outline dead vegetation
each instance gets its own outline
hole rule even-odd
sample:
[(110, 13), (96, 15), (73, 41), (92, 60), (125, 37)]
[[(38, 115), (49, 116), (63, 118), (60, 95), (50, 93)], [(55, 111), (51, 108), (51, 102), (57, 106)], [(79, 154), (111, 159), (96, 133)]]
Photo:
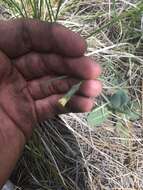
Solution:
[[(35, 135), (30, 143), (26, 146), (24, 154), (19, 163), (16, 171), (13, 175), (14, 182), (19, 186), (29, 189), (43, 189), (58, 190), (62, 189), (73, 190), (77, 189), (104, 190), (143, 190), (143, 130), (141, 108), (142, 110), (143, 60), (143, 5), (141, 0), (107, 0), (66, 0), (61, 3), (58, 15), (58, 22), (78, 32), (87, 39), (88, 45), (88, 50), (87, 55), (92, 57), (103, 66), (103, 74), (101, 78), (104, 85), (104, 90), (102, 96), (95, 103), (96, 107), (99, 109), (107, 103), (108, 96), (113, 94), (119, 89), (123, 89), (128, 95), (133, 108), (140, 117), (136, 118), (132, 115), (128, 118), (123, 114), (114, 111), (107, 120), (100, 126), (92, 127), (87, 123), (87, 114), (71, 114), (60, 116), (65, 123), (67, 128), (63, 134), (58, 128), (56, 130), (57, 123), (55, 121), (44, 122), (43, 127), (36, 130)], [(50, 19), (45, 9), (43, 7), (43, 19)], [(57, 10), (57, 1), (52, 1), (53, 12)], [(19, 16), (18, 11), (13, 11), (14, 15)], [(81, 178), (86, 180), (82, 182)], [(72, 156), (72, 162), (70, 159)]]

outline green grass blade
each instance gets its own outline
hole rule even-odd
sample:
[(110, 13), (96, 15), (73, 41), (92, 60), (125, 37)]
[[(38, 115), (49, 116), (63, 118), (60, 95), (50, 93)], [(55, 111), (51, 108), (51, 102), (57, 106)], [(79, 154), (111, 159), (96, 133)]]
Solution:
[(34, 4), (35, 14), (34, 13), (36, 19), (37, 17), (38, 19), (38, 0), (34, 0)]
[(12, 9), (19, 13), (22, 17), (26, 17), (25, 16), (22, 11), (19, 5), (19, 4), (12, 0), (6, 0), (2, 2), (6, 3), (9, 7), (12, 7)]
[(50, 9), (49, 4), (47, 0), (45, 0), (46, 5), (49, 15), (50, 22), (54, 22), (53, 21)]
[(55, 21), (55, 17), (52, 5), (51, 0), (49, 0), (49, 8), (51, 13), (52, 21)]
[(23, 1), (24, 0), (20, 0), (22, 7), (23, 10), (25, 14), (25, 17), (28, 18), (28, 16), (25, 5)]
[(55, 17), (55, 21), (57, 21), (60, 9), (63, 2), (63, 0), (59, 0), (59, 1), (56, 14)]
[(41, 19), (42, 15), (42, 8), (44, 3), (43, 0), (40, 0), (39, 5), (39, 16)]

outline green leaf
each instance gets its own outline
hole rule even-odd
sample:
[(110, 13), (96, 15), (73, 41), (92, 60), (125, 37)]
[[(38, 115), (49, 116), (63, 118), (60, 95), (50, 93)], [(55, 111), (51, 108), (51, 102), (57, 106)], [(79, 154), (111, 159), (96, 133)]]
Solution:
[(137, 113), (132, 111), (130, 111), (126, 113), (127, 120), (128, 119), (132, 121), (135, 121), (139, 119), (140, 119), (140, 114)]
[(103, 107), (104, 106), (94, 109), (91, 113), (90, 112), (87, 118), (87, 121), (89, 125), (94, 126), (99, 126), (105, 121), (107, 121), (105, 120), (109, 117), (110, 113), (107, 108), (108, 107)]
[(115, 109), (119, 108), (121, 105), (121, 98), (120, 94), (116, 93), (117, 94), (112, 95), (112, 97), (110, 97), (110, 100), (111, 106), (114, 110)]
[(127, 94), (126, 94), (123, 90), (121, 94), (120, 92), (121, 100), (121, 106), (126, 106), (129, 100), (129, 98)]
[(133, 101), (132, 103), (131, 101), (130, 109), (127, 110), (125, 114), (125, 115), (127, 118), (128, 119), (132, 121), (135, 121), (141, 118), (141, 107), (137, 101)]
[(111, 105), (110, 106), (111, 108), (117, 110), (117, 109), (121, 109), (121, 108), (126, 106), (129, 101), (129, 98), (126, 92), (122, 90), (118, 90), (116, 93), (111, 96), (109, 100), (110, 100)]

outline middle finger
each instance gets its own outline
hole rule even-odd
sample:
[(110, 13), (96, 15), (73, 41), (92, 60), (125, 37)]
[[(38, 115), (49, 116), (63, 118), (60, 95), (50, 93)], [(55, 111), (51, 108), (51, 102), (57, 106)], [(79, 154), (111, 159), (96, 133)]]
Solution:
[(57, 54), (44, 54), (36, 53), (32, 52), (32, 53), (27, 54), (17, 59), (13, 60), (14, 64), (21, 73), (22, 73), (26, 80), (30, 80), (48, 75), (54, 74), (59, 75), (66, 75), (71, 77), (75, 77), (81, 79), (96, 79), (101, 74), (101, 70), (100, 66), (93, 61), (93, 60), (88, 57), (84, 56), (76, 58), (64, 57), (61, 56)]

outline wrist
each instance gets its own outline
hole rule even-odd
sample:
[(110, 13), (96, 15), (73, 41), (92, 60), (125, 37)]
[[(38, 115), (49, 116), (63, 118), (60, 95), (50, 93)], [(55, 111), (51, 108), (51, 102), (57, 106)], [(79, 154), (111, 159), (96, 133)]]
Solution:
[(21, 155), (22, 152), (26, 142), (25, 136), (24, 135), (6, 115), (0, 110), (0, 190), (5, 181), (7, 180), (15, 166), (17, 161)]

